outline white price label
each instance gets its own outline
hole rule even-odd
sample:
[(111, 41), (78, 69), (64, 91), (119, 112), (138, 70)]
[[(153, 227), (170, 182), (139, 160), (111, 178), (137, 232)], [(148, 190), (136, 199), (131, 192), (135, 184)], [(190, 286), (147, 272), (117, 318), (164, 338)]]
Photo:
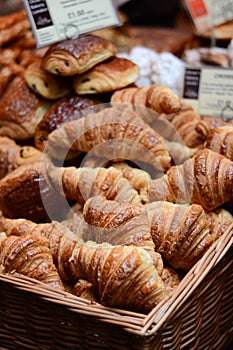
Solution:
[(82, 34), (94, 31), (103, 28), (111, 27), (119, 25), (120, 23), (116, 8), (112, 0), (32, 0), (24, 0), (25, 7), (27, 12), (38, 47), (48, 45), (52, 43), (76, 37)]
[(233, 121), (233, 69), (211, 68), (186, 68), (184, 75), (183, 100), (191, 105), (203, 116), (210, 116), (218, 118), (221, 118), (226, 121)]

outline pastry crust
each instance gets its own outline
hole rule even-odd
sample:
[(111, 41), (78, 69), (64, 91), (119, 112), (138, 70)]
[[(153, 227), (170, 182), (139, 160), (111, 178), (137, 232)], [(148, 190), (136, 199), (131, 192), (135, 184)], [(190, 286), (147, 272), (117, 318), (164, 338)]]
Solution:
[(25, 81), (22, 77), (16, 76), (10, 83), (7, 89), (1, 98), (0, 103), (0, 136), (8, 136), (14, 139), (19, 140), (24, 140), (29, 138), (34, 135), (35, 128), (51, 104), (51, 102), (44, 100), (37, 96), (30, 90)]
[(90, 69), (95, 65), (115, 55), (117, 51), (116, 47), (109, 41), (94, 35), (88, 34), (79, 37), (75, 39), (68, 39), (58, 43), (51, 45), (49, 49), (46, 53), (42, 61), (42, 67), (49, 72), (56, 75), (72, 76), (77, 74), (81, 74)]
[(126, 58), (114, 57), (104, 62), (97, 65), (87, 72), (83, 74), (76, 77), (73, 82), (73, 87), (76, 93), (81, 95), (85, 94), (89, 94), (102, 93), (112, 91), (123, 88), (135, 82), (139, 76), (139, 68), (136, 64)]
[(80, 97), (74, 94), (71, 94), (60, 99), (53, 104), (44, 115), (42, 119), (36, 127), (34, 135), (34, 139), (36, 147), (40, 150), (44, 150), (48, 137), (51, 132), (56, 129), (62, 124), (69, 120), (75, 116), (76, 120), (84, 114), (79, 112), (83, 111), (88, 110), (99, 102), (99, 101), (90, 98)]
[(49, 73), (41, 67), (41, 60), (37, 58), (37, 60), (28, 66), (25, 72), (24, 77), (26, 81), (28, 86), (37, 94), (47, 99), (57, 99), (66, 95), (71, 91), (70, 85), (70, 81), (62, 77), (59, 77)]

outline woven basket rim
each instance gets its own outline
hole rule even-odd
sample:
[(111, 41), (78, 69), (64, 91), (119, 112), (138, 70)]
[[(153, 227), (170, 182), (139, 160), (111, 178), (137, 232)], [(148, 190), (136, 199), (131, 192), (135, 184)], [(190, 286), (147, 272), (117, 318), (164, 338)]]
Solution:
[(220, 238), (210, 247), (199, 261), (190, 269), (170, 296), (158, 305), (148, 314), (143, 314), (131, 311), (103, 306), (101, 304), (78, 297), (67, 292), (58, 290), (32, 278), (24, 276), (20, 274), (4, 274), (0, 273), (0, 282), (10, 283), (15, 288), (24, 291), (33, 293), (38, 295), (46, 301), (63, 305), (73, 312), (98, 318), (100, 321), (120, 326), (126, 331), (130, 333), (146, 337), (151, 336), (156, 333), (161, 326), (187, 299), (205, 277), (218, 263), (222, 259), (233, 244), (233, 223)]

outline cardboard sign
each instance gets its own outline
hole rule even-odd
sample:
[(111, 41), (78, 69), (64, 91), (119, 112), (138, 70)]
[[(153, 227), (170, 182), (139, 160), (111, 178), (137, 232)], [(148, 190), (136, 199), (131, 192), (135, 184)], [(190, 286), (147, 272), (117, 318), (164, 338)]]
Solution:
[(112, 27), (121, 24), (114, 4), (112, 0), (32, 0), (24, 0), (25, 6), (38, 47), (49, 45), (49, 44), (67, 39), (73, 38), (85, 33), (108, 27)]
[(233, 121), (233, 69), (213, 68), (192, 68), (186, 67), (184, 74), (183, 94), (182, 98), (185, 102), (193, 106), (198, 111), (200, 115), (221, 118), (225, 121)]
[(197, 32), (200, 34), (214, 27), (224, 23), (233, 19), (233, 0), (183, 0), (184, 7), (185, 7), (189, 14)]

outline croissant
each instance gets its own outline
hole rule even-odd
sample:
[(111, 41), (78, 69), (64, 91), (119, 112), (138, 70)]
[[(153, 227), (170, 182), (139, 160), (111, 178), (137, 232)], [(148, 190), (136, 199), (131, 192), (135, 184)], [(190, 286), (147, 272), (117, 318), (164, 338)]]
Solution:
[(171, 158), (168, 152), (163, 138), (152, 129), (130, 108), (123, 109), (111, 107), (96, 113), (90, 113), (83, 118), (66, 123), (58, 129), (53, 131), (48, 137), (48, 141), (46, 151), (51, 157), (65, 159), (69, 150), (69, 158), (81, 152), (87, 152), (91, 151), (93, 155), (101, 155), (108, 159), (130, 159), (136, 161), (141, 161), (151, 164), (155, 170), (163, 171), (169, 168), (170, 164)]
[(204, 116), (196, 128), (199, 134), (202, 134), (205, 139), (207, 139), (212, 131), (217, 128), (224, 126), (232, 126), (233, 124), (232, 122), (228, 121), (226, 121), (220, 118), (210, 117)]
[(101, 196), (95, 196), (88, 199), (85, 204), (83, 210), (83, 216), (86, 222), (90, 225), (89, 230), (93, 232), (93, 240), (98, 243), (108, 242), (113, 245), (130, 245), (141, 246), (146, 249), (150, 250), (154, 250), (154, 244), (151, 237), (150, 230), (150, 224), (143, 206), (138, 206), (125, 203), (120, 204), (112, 200), (107, 200)]
[(86, 34), (74, 39), (68, 39), (51, 45), (50, 47), (44, 56), (42, 62), (42, 67), (50, 73), (57, 75), (72, 76), (83, 73), (99, 63), (115, 55), (117, 51), (116, 47), (112, 43), (112, 42), (98, 36), (90, 34)]
[(213, 242), (207, 218), (206, 217), (204, 209), (199, 205), (195, 204), (191, 205), (174, 204), (169, 202), (162, 202), (154, 202), (146, 205), (148, 215), (151, 228), (150, 232), (157, 252), (161, 254), (166, 261), (171, 267), (179, 269), (188, 270), (200, 259)]
[(169, 295), (163, 281), (154, 265), (153, 259), (147, 251), (140, 247), (128, 246), (113, 246), (107, 243), (99, 244), (90, 241), (80, 245), (76, 245), (69, 259), (65, 261), (67, 277), (69, 277), (70, 271), (74, 272), (77, 278), (85, 279), (91, 283), (98, 292), (100, 302), (104, 305), (132, 310), (145, 313), (150, 311)]
[(8, 136), (14, 139), (19, 140), (23, 140), (28, 139), (34, 135), (35, 128), (50, 105), (50, 102), (39, 98), (30, 90), (25, 81), (22, 77), (16, 76), (11, 82), (2, 97), (0, 101), (0, 121), (1, 127), (0, 132), (0, 136)]
[(227, 210), (222, 208), (211, 212), (206, 212), (206, 218), (207, 218), (210, 230), (210, 233), (212, 237), (213, 241), (215, 241), (226, 232), (227, 228), (233, 223), (233, 217), (231, 213)]
[(139, 67), (134, 63), (128, 59), (114, 56), (110, 59), (96, 65), (91, 69), (89, 71), (75, 77), (73, 81), (73, 87), (75, 92), (80, 95), (102, 93), (113, 91), (123, 88), (135, 82), (139, 76)]
[(25, 80), (28, 86), (37, 94), (44, 98), (54, 100), (62, 97), (66, 95), (71, 91), (71, 86), (70, 88), (71, 83), (69, 80), (62, 77), (58, 77), (47, 72), (41, 66), (41, 59), (38, 59), (29, 65), (26, 69), (24, 75)]
[(233, 125), (225, 125), (214, 129), (210, 132), (208, 137), (205, 143), (205, 147), (219, 153), (223, 155), (227, 158), (233, 161)]
[(2, 273), (12, 273), (17, 272), (29, 277), (36, 279), (55, 288), (64, 290), (63, 284), (56, 268), (53, 262), (53, 258), (49, 248), (48, 240), (40, 235), (33, 235), (26, 233), (24, 235), (18, 236), (0, 237), (0, 264)]
[[(179, 111), (181, 107), (181, 103), (179, 97), (172, 92), (169, 87), (163, 86), (151, 86), (147, 87), (142, 87), (144, 88), (139, 87), (125, 88), (114, 92), (111, 97), (110, 101), (111, 103), (118, 102), (127, 102), (136, 106), (146, 107), (151, 109), (160, 114), (163, 113), (173, 113)], [(144, 110), (139, 108), (139, 111), (143, 111)]]
[[(161, 114), (173, 126), (180, 136), (184, 143), (187, 147), (194, 148), (202, 146), (207, 137), (199, 131), (198, 127), (202, 120), (201, 117), (195, 109), (183, 102), (181, 104), (181, 108), (178, 112), (167, 114)], [(170, 137), (173, 137), (172, 128), (170, 129), (171, 133)], [(153, 127), (153, 122), (151, 126)]]
[(170, 168), (165, 175), (159, 178), (151, 180), (148, 187), (150, 201), (159, 201), (163, 200), (175, 203), (196, 203), (201, 205), (207, 211), (212, 211), (221, 206), (226, 202), (230, 201), (233, 197), (233, 162), (228, 159), (224, 156), (206, 148), (198, 151), (192, 158), (187, 160), (182, 164)]
[(95, 99), (79, 96), (72, 94), (59, 99), (51, 106), (43, 116), (41, 120), (37, 125), (35, 129), (34, 136), (35, 145), (39, 150), (43, 151), (45, 147), (47, 142), (48, 136), (52, 131), (60, 127), (64, 122), (69, 121), (74, 117), (76, 118), (83, 117), (86, 112), (91, 110), (93, 106), (100, 102)]

